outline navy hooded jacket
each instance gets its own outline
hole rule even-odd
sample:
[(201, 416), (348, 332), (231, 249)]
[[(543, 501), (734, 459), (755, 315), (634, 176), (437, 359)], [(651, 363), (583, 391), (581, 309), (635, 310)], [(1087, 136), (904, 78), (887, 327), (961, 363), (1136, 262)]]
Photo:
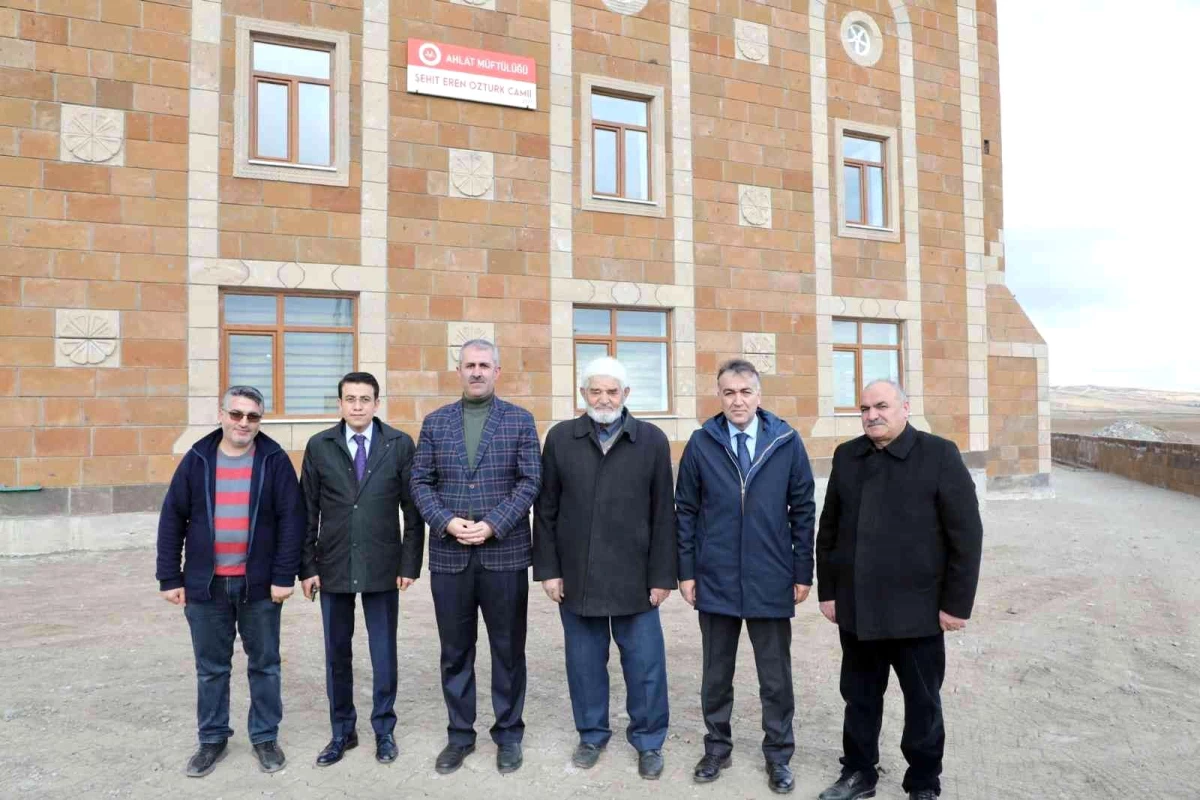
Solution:
[(676, 515), (680, 581), (696, 580), (696, 609), (705, 612), (742, 618), (791, 618), (795, 613), (793, 585), (813, 585), (814, 483), (809, 461), (799, 434), (774, 414), (758, 409), (759, 431), (752, 466), (744, 482), (729, 437), (725, 415), (718, 414), (692, 434), (682, 456), (676, 490)]
[[(220, 428), (198, 441), (182, 459), (175, 472), (163, 504), (158, 526), (156, 575), (162, 591), (185, 587), (187, 601), (210, 600), (210, 585), (215, 572), (214, 530), (215, 476), (218, 447), (223, 434)], [(250, 522), (246, 570), (247, 602), (270, 598), (270, 585), (293, 586), (299, 568), (307, 521), (296, 472), (286, 452), (271, 438), (260, 432), (255, 438), (249, 514)]]

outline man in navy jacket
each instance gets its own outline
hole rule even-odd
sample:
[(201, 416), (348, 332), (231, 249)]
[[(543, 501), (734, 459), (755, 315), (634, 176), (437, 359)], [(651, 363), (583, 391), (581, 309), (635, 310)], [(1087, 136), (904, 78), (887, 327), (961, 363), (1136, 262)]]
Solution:
[(733, 675), (742, 622), (746, 621), (759, 676), (764, 732), (763, 749), (770, 788), (777, 793), (791, 792), (795, 786), (789, 763), (794, 752), (791, 623), (795, 606), (807, 599), (813, 578), (814, 483), (808, 458), (798, 433), (780, 418), (759, 408), (761, 393), (758, 370), (746, 360), (734, 359), (719, 366), (718, 391), (723, 411), (693, 433), (682, 456), (676, 490), (676, 523), (678, 539), (680, 592), (699, 612), (703, 654), (701, 701), (707, 731), (704, 756), (695, 767), (694, 778), (700, 783), (714, 781), (731, 762), (732, 742), (730, 721), (733, 702)]
[(280, 613), (283, 602), (291, 595), (300, 563), (306, 520), (296, 472), (283, 448), (258, 430), (264, 409), (263, 395), (251, 386), (234, 386), (226, 391), (219, 412), (220, 428), (197, 442), (181, 461), (173, 477), (161, 511), (157, 541), (157, 576), (164, 599), (183, 608), (191, 631), (197, 673), (199, 746), (185, 768), (189, 777), (207, 776), (225, 753), (227, 740), (233, 732), (229, 725), (229, 687), (235, 632), (240, 634), (247, 654), (251, 701), (248, 722), (250, 742), (263, 772), (282, 770), (286, 759), (276, 743), (282, 712), (280, 654)]

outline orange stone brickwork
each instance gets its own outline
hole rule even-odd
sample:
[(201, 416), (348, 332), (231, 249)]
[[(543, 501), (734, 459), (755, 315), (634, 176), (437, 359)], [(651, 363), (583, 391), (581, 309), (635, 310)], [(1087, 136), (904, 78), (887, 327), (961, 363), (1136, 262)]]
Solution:
[[(703, 419), (719, 411), (713, 376), (721, 359), (747, 355), (763, 369), (764, 404), (799, 429), (820, 474), (835, 446), (859, 432), (858, 418), (833, 411), (832, 319), (895, 321), (902, 331), (902, 379), (913, 398), (913, 423), (956, 441), (976, 475), (1044, 483), (1050, 470), (1046, 346), (1004, 283), (997, 0), (732, 0), (132, 0), (8, 0), (0, 15), (0, 485), (41, 490), (0, 496), (0, 515), (83, 514), (154, 509), (179, 457), (214, 421), (221, 358), (217, 297), (223, 288), (357, 292), (360, 359), (384, 384), (387, 420), (415, 435), (425, 415), (458, 395), (454, 347), (468, 337), (494, 338), (502, 352), (501, 395), (532, 410), (542, 432), (573, 410), (572, 308), (583, 304), (671, 311), (671, 412), (650, 420), (666, 429), (676, 454)], [(238, 28), (257, 19), (348, 41), (347, 186), (234, 175), (238, 132)], [(661, 97), (650, 138), (654, 201), (631, 214), (584, 196), (590, 146), (588, 85), (609, 80)], [(418, 38), (532, 58), (537, 67), (536, 111), (407, 92), (408, 39)], [(839, 223), (840, 129), (887, 131), (895, 196), (887, 230), (864, 238)], [(309, 436), (334, 420), (317, 417), (264, 422), (297, 459)], [(855, 20), (871, 32), (872, 52), (854, 52), (845, 30)]]

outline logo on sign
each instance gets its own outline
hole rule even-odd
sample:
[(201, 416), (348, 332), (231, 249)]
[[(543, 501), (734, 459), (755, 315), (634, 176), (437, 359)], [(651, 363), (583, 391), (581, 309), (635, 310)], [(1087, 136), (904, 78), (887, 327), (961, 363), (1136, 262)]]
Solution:
[(442, 54), (440, 49), (436, 44), (429, 42), (422, 44), (418, 51), (418, 57), (423, 64), (428, 67), (436, 67), (442, 61)]

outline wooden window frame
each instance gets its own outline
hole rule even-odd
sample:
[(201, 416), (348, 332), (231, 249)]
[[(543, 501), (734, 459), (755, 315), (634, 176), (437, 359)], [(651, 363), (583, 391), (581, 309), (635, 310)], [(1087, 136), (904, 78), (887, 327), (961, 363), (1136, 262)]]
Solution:
[[(834, 317), (833, 322), (852, 322), (856, 324), (856, 343), (852, 344), (848, 343), (834, 342), (832, 348), (834, 352), (853, 352), (855, 357), (855, 405), (851, 407), (839, 406), (835, 407), (835, 413), (859, 414), (864, 380), (862, 362), (863, 351), (893, 351), (897, 353), (897, 371), (899, 382), (903, 387), (904, 382), (903, 321)], [(895, 326), (897, 334), (897, 343), (893, 345), (863, 344), (862, 324), (887, 324)]]
[[(641, 126), (598, 119), (592, 116), (592, 194), (597, 197), (612, 200), (642, 203), (653, 202), (654, 195), (653, 168), (652, 104), (653, 98), (593, 88), (589, 99), (600, 96), (642, 103), (645, 108), (647, 125)], [(625, 152), (625, 134), (626, 130), (645, 133), (645, 148), (647, 180), (647, 198), (626, 197), (625, 176), (626, 157)], [(596, 156), (596, 133), (599, 129), (616, 133), (616, 193), (612, 194), (598, 191), (596, 187), (596, 170), (599, 160)]]
[[(277, 410), (269, 413), (264, 411), (264, 420), (270, 421), (308, 419), (338, 419), (338, 414), (286, 414), (285, 372), (283, 343), (284, 333), (317, 333), (348, 334), (352, 335), (353, 349), (351, 372), (358, 369), (359, 355), (358, 314), (359, 310), (358, 295), (351, 293), (296, 290), (282, 290), (230, 287), (221, 289), (218, 295), (220, 351), (220, 378), (222, 387), (229, 387), (229, 336), (234, 335), (270, 335), (272, 339), (272, 395), (276, 409), (284, 409), (284, 414)], [(339, 326), (286, 325), (284, 321), (285, 298), (303, 296), (350, 300), (352, 323), (349, 327)], [(274, 325), (226, 324), (224, 298), (230, 295), (253, 295), (274, 297), (276, 301), (276, 321)]]
[[(610, 357), (616, 357), (618, 342), (666, 343), (666, 352), (665, 379), (667, 391), (667, 408), (659, 410), (644, 410), (636, 412), (641, 416), (662, 416), (671, 414), (674, 407), (673, 376), (673, 348), (671, 339), (672, 325), (672, 315), (670, 309), (639, 307), (580, 304), (572, 306), (572, 325), (573, 329), (572, 348), (573, 381), (577, 383), (581, 365), (576, 362), (577, 344), (605, 344)], [(617, 314), (622, 311), (628, 311), (648, 313), (658, 313), (664, 315), (666, 335), (660, 337), (647, 337), (617, 335)], [(610, 312), (609, 335), (574, 333), (574, 314), (575, 310), (598, 310)], [(576, 386), (575, 393), (575, 405), (577, 411), (583, 411), (585, 407)]]
[[(265, 35), (252, 34), (250, 40), (250, 106), (249, 159), (276, 164), (327, 168), (333, 166), (336, 159), (336, 125), (335, 74), (336, 64), (335, 47), (322, 43)], [(329, 90), (329, 164), (309, 164), (299, 161), (299, 138), (300, 130), (299, 107), (300, 84), (323, 85)], [(288, 157), (283, 159), (259, 154), (257, 149), (259, 116), (258, 99), (258, 88), (261, 83), (286, 86), (288, 93), (288, 135), (287, 139)], [(254, 47), (256, 43), (274, 44), (279, 46), (323, 52), (329, 56), (330, 78), (322, 79), (256, 70), (254, 62)]]
[[(873, 230), (889, 230), (891, 226), (891, 212), (889, 198), (889, 187), (888, 142), (886, 138), (875, 135), (863, 134), (856, 131), (845, 131), (843, 135), (842, 151), (844, 155), (844, 139), (851, 139), (876, 143), (880, 146), (881, 158), (880, 162), (848, 158), (843, 155), (841, 161), (843, 170), (847, 167), (855, 168), (859, 171), (860, 200), (858, 213), (860, 222), (849, 219), (848, 197), (843, 198), (843, 203), (846, 225)], [(882, 224), (875, 225), (868, 222), (871, 193), (868, 178), (870, 167), (878, 167), (883, 175), (881, 188), (883, 217)]]

